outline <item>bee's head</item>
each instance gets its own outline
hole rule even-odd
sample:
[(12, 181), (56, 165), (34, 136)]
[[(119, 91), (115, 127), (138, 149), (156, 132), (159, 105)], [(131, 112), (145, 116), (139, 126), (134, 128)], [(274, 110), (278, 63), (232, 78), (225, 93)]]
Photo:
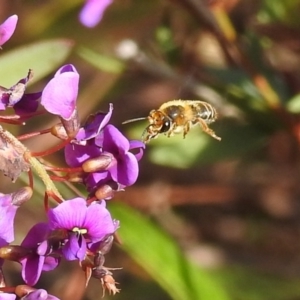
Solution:
[(150, 124), (148, 125), (144, 131), (142, 136), (144, 141), (147, 142), (154, 138), (156, 138), (159, 134), (168, 132), (170, 130), (172, 123), (171, 124), (171, 119), (164, 114), (160, 111), (156, 110), (152, 110), (149, 115), (148, 118)]

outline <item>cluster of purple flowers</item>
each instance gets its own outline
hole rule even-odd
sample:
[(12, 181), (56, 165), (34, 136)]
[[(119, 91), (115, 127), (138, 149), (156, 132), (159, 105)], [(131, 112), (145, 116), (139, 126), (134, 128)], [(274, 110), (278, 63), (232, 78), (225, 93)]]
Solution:
[[(112, 104), (107, 113), (99, 112), (91, 116), (84, 125), (80, 124), (76, 103), (78, 92), (79, 74), (73, 65), (69, 64), (61, 67), (41, 92), (26, 94), (26, 86), (32, 75), (31, 69), (27, 76), (9, 88), (0, 87), (0, 110), (13, 109), (16, 115), (8, 117), (7, 115), (0, 117), (1, 122), (20, 124), (41, 112), (39, 104), (43, 106), (43, 111), (58, 116), (61, 122), (46, 132), (51, 133), (60, 139), (68, 168), (59, 168), (66, 174), (59, 179), (83, 184), (87, 191), (87, 198), (77, 197), (67, 200), (62, 198), (51, 180), (43, 164), (16, 138), (0, 126), (0, 137), (1, 151), (0, 170), (14, 181), (22, 171), (39, 168), (37, 173), (45, 183), (46, 189), (45, 202), (52, 196), (56, 203), (56, 207), (46, 209), (47, 222), (35, 224), (29, 231), (20, 245), (14, 245), (14, 218), (19, 207), (31, 198), (33, 191), (32, 186), (25, 187), (11, 194), (0, 194), (0, 268), (7, 259), (21, 264), (24, 284), (16, 287), (0, 285), (0, 299), (58, 299), (43, 290), (33, 288), (43, 272), (50, 271), (58, 267), (62, 259), (69, 261), (77, 260), (85, 273), (87, 282), (92, 277), (99, 279), (103, 288), (114, 294), (119, 291), (112, 276), (111, 269), (104, 267), (104, 256), (111, 248), (115, 233), (119, 226), (119, 221), (113, 219), (106, 207), (106, 200), (111, 199), (116, 191), (122, 190), (127, 186), (134, 184), (137, 179), (139, 170), (138, 163), (143, 154), (144, 144), (139, 141), (130, 141), (115, 127), (109, 123), (113, 110)], [(0, 27), (0, 46), (4, 44), (14, 32), (18, 18), (14, 15), (6, 20)], [(1, 283), (5, 282), (4, 273), (0, 272)], [(40, 155), (51, 153), (48, 149)], [(103, 1), (108, 5), (111, 1)], [(88, 1), (89, 6), (94, 1)]]

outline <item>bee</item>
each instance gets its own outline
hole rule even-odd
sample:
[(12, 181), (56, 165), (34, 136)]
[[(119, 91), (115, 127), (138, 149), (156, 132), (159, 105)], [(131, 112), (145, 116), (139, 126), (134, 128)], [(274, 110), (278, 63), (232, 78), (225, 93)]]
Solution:
[(142, 140), (146, 143), (155, 138), (160, 134), (164, 134), (169, 137), (179, 133), (183, 133), (183, 137), (184, 139), (192, 126), (199, 124), (204, 132), (208, 134), (217, 140), (221, 141), (221, 138), (217, 136), (213, 130), (208, 127), (208, 125), (217, 119), (217, 113), (214, 107), (205, 101), (185, 100), (172, 100), (163, 104), (157, 109), (151, 110), (148, 117), (142, 117), (128, 120), (122, 123), (125, 124), (141, 120), (148, 119), (150, 124), (146, 127), (142, 135)]

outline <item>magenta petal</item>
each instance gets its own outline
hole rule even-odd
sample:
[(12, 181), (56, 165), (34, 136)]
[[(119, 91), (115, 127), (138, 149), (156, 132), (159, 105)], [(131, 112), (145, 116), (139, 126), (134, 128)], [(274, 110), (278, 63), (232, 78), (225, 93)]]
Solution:
[(2, 292), (1, 295), (1, 296), (0, 300), (14, 300), (16, 299), (16, 295), (14, 294)]
[(99, 112), (94, 115), (91, 116), (92, 121), (88, 122), (84, 126), (84, 127), (80, 129), (76, 137), (77, 142), (78, 141), (85, 141), (93, 138), (99, 135), (100, 133), (103, 129), (108, 123), (111, 117), (113, 109), (113, 106), (110, 102), (109, 107), (109, 111), (106, 113)]
[(0, 25), (0, 46), (1, 46), (8, 40), (9, 40), (13, 33), (14, 33), (18, 19), (18, 17), (17, 15), (13, 15), (7, 19), (6, 20), (5, 22)]
[(25, 282), (29, 285), (32, 286), (36, 284), (41, 274), (45, 258), (44, 256), (34, 256), (25, 259), (21, 261), (22, 267), (22, 277)]
[(1, 194), (0, 192), (0, 239), (4, 240), (9, 243), (13, 241), (14, 239), (14, 220), (18, 206), (13, 205), (12, 202), (12, 194)]
[(88, 207), (86, 223), (87, 223), (85, 227), (89, 227), (89, 236), (91, 240), (91, 242), (94, 242), (102, 240), (103, 238), (109, 234), (111, 234), (115, 231), (115, 227), (113, 221), (109, 212), (105, 207), (105, 202), (100, 203), (102, 204), (96, 203), (93, 204)]
[(82, 261), (84, 259), (86, 252), (86, 243), (85, 239), (81, 236), (78, 237), (75, 233), (69, 235), (69, 241), (66, 243), (64, 248), (63, 249), (63, 253), (66, 260), (78, 260)]
[(80, 13), (79, 18), (81, 23), (87, 27), (93, 27), (97, 25), (101, 20), (104, 12), (108, 6), (112, 3), (112, 0), (87, 0), (86, 3)]
[(98, 186), (101, 185), (102, 181), (104, 183), (108, 181), (111, 178), (108, 171), (104, 171), (102, 172), (97, 172), (89, 173), (86, 177), (84, 181), (87, 187), (88, 191), (91, 191)]
[(28, 233), (24, 239), (21, 244), (21, 246), (29, 248), (34, 247), (35, 247), (39, 244), (40, 244), (47, 238), (49, 231), (48, 224), (46, 223), (37, 223), (30, 229)]
[(23, 297), (22, 296), (22, 300), (59, 300), (58, 298), (49, 294), (48, 293), (46, 290), (42, 289), (37, 289), (39, 290), (34, 290), (31, 292), (30, 292)]
[(130, 146), (128, 139), (114, 126), (109, 124), (104, 128), (103, 133), (103, 149), (108, 152), (115, 154), (122, 152), (123, 153), (128, 151)]
[(54, 76), (55, 77), (56, 77), (62, 74), (62, 73), (69, 72), (73, 72), (78, 74), (78, 73), (75, 67), (73, 66), (75, 65), (69, 64), (65, 64), (67, 65), (63, 65), (61, 68), (60, 67), (57, 71)]
[(52, 79), (51, 79), (42, 92), (41, 103), (45, 108), (49, 112), (53, 114), (58, 115), (67, 120), (71, 117), (76, 107), (76, 103), (78, 92), (79, 78), (79, 74), (76, 72), (68, 72), (70, 71), (58, 74)]
[(118, 162), (116, 166), (112, 167), (109, 171), (111, 175), (113, 180), (120, 183), (121, 184), (127, 186), (129, 186), (135, 183), (138, 177), (139, 168), (138, 167), (138, 163), (136, 157), (131, 153), (129, 152), (121, 158)]
[(74, 227), (80, 227), (84, 222), (86, 216), (86, 212), (87, 208), (85, 199), (80, 198), (76, 198), (71, 200), (66, 201), (60, 204), (56, 207), (48, 211), (49, 223), (49, 228), (53, 230), (55, 229), (59, 229), (63, 228), (69, 230), (73, 230)]
[(42, 270), (45, 271), (50, 271), (56, 268), (58, 265), (60, 261), (60, 258), (53, 257), (49, 256), (48, 255), (45, 259), (44, 264)]
[(65, 159), (67, 164), (72, 167), (80, 167), (83, 162), (92, 157), (100, 156), (101, 152), (102, 151), (98, 148), (93, 146), (89, 146), (89, 145), (84, 146), (73, 144), (68, 144), (65, 148)]
[(142, 158), (145, 147), (145, 144), (142, 142), (137, 140), (133, 140), (129, 142), (130, 144), (130, 150), (138, 149), (138, 153), (135, 153), (135, 156), (138, 161)]

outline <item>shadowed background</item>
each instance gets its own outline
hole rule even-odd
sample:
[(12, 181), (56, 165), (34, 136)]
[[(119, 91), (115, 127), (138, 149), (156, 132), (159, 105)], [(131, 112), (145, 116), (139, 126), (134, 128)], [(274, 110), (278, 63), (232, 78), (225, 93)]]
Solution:
[[(107, 111), (109, 102), (114, 104), (112, 121), (127, 137), (139, 139), (147, 123), (146, 121), (123, 125), (124, 120), (146, 116), (151, 110), (172, 99), (190, 99), (208, 101), (218, 110), (219, 118), (211, 127), (223, 140), (219, 143), (195, 126), (184, 140), (181, 135), (169, 139), (162, 136), (148, 144), (140, 166), (140, 175), (136, 184), (119, 193), (107, 204), (113, 216), (122, 221), (119, 234), (123, 244), (114, 246), (106, 259), (106, 266), (124, 268), (113, 273), (122, 291), (114, 299), (189, 299), (292, 300), (300, 298), (300, 221), (299, 150), (300, 70), (300, 0), (260, 0), (188, 0), (158, 1), (116, 0), (108, 7), (101, 22), (93, 29), (84, 28), (77, 19), (83, 2), (78, 0), (48, 1), (28, 0), (19, 1), (2, 0), (0, 4), (0, 23), (13, 14), (18, 14), (19, 20), (15, 34), (3, 47), (0, 57), (0, 86), (9, 87), (26, 75), (29, 68), (33, 68), (34, 76), (28, 92), (41, 90), (59, 67), (66, 63), (74, 64), (80, 75), (79, 113), (83, 122), (90, 113), (100, 110)], [(102, 294), (100, 283), (92, 279), (86, 290), (84, 276), (77, 262), (61, 264), (55, 271), (44, 273), (38, 285), (62, 299), (99, 299)], [(44, 189), (38, 179), (35, 183), (36, 191), (34, 198), (19, 210), (16, 219), (16, 243), (21, 241), (29, 228), (36, 222), (46, 220), (42, 212)], [(24, 127), (7, 126), (15, 135), (46, 128), (58, 121), (54, 118), (42, 116), (29, 121)], [(24, 142), (33, 151), (41, 151), (57, 144), (58, 140), (47, 135)], [(5, 263), (4, 270), (9, 273), (7, 280), (10, 285), (22, 282), (18, 264)], [(24, 175), (15, 185), (1, 175), (1, 192), (9, 192), (28, 181)], [(61, 152), (46, 158), (52, 164), (64, 166), (64, 156)], [(75, 194), (64, 185), (58, 184), (67, 199)], [(11, 51), (15, 51), (15, 57), (9, 57)]]

